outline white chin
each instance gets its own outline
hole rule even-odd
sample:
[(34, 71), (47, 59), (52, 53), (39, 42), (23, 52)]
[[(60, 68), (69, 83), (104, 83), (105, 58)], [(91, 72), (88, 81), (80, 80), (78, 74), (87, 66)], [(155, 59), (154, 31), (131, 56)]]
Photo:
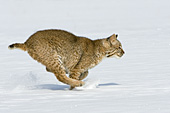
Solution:
[(111, 55), (113, 56), (107, 56), (107, 58), (118, 58), (116, 59), (122, 58), (116, 55)]
[(115, 58), (120, 59), (120, 57), (116, 55), (113, 55), (112, 58)]

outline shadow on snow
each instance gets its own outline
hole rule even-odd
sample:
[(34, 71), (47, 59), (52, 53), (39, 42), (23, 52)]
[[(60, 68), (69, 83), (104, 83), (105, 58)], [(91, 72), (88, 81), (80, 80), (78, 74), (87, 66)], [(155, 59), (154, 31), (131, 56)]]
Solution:
[(62, 90), (69, 89), (69, 86), (68, 85), (64, 85), (52, 84), (40, 84), (42, 85), (37, 85), (36, 84), (35, 89), (41, 89), (54, 90)]
[[(69, 86), (68, 85), (64, 85), (52, 84), (40, 84), (42, 85), (37, 85), (36, 84), (35, 89), (40, 89), (53, 90), (64, 90), (69, 89)], [(101, 87), (105, 86), (109, 86), (120, 85), (116, 83), (105, 83), (103, 84), (98, 84), (99, 87), (98, 88), (101, 86)]]
[(109, 86), (116, 85), (120, 85), (116, 83), (106, 83), (104, 84), (100, 84), (97, 86)]

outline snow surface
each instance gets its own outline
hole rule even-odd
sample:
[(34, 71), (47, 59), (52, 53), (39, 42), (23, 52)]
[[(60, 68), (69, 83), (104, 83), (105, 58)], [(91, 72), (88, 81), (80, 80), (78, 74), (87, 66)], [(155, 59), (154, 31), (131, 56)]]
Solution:
[[(84, 0), (14, 0), (0, 0), (0, 84), (0, 113), (170, 113), (170, 4), (170, 0)], [(114, 33), (118, 33), (124, 49), (126, 53), (121, 59), (106, 59), (96, 67), (90, 71), (90, 73), (86, 80), (86, 85), (81, 88), (77, 88), (73, 91), (67, 90), (70, 87), (57, 81), (54, 75), (45, 71), (45, 67), (33, 60), (27, 53), (20, 50), (15, 50), (11, 51), (7, 48), (9, 44), (16, 42), (24, 42), (30, 35), (38, 30), (47, 29), (50, 28), (67, 30), (77, 35), (84, 36), (94, 39), (108, 37)]]

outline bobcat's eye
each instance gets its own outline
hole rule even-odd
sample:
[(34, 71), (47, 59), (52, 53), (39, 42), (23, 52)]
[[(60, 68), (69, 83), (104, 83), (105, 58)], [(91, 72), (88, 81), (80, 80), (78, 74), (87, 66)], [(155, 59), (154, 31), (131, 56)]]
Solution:
[(119, 49), (122, 49), (121, 45), (120, 47), (119, 45)]

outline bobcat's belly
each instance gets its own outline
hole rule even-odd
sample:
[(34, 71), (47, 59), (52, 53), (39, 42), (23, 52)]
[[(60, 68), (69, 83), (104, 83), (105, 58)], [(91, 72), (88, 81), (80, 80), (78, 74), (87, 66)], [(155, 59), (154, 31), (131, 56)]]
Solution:
[(70, 73), (70, 71), (74, 69), (78, 63), (79, 62), (79, 58), (75, 57), (69, 57), (69, 59), (68, 60), (64, 60), (63, 63), (63, 65), (65, 68), (66, 73)]

